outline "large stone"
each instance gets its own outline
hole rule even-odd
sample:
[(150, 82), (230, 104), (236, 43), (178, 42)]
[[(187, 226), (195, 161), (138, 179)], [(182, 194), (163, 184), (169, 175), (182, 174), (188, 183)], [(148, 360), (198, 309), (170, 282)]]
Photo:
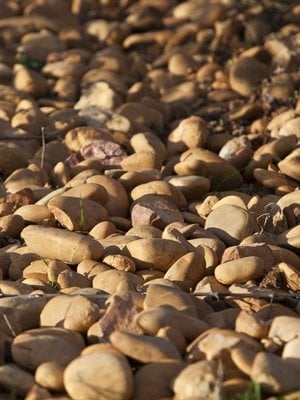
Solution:
[(246, 210), (240, 207), (233, 205), (228, 204), (215, 208), (208, 216), (205, 223), (205, 228), (217, 236), (226, 244), (230, 246), (236, 245), (240, 243), (243, 239), (255, 232), (257, 228), (256, 222), (253, 216)]
[(133, 390), (133, 381), (132, 372), (129, 364), (124, 356), (113, 351), (97, 350), (81, 356), (72, 361), (67, 367), (64, 373), (64, 384), (66, 390), (73, 400), (130, 400)]
[(53, 327), (55, 328), (42, 328), (30, 330), (19, 334), (13, 341), (11, 349), (14, 362), (22, 368), (33, 372), (39, 365), (45, 362), (59, 360), (62, 365), (67, 365), (72, 360), (79, 355), (84, 346), (84, 341), (82, 337), (79, 333), (66, 330), (66, 329)]

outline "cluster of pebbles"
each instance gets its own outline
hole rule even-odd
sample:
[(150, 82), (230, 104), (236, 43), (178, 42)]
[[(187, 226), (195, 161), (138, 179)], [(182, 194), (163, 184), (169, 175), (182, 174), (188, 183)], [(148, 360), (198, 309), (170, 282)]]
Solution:
[(251, 390), (260, 390), (260, 399), (300, 399), (300, 310), (299, 301), (300, 279), (300, 150), (297, 146), (300, 136), (300, 7), (297, 1), (204, 0), (1, 0), (0, 13), (0, 323), (0, 399), (52, 400), (229, 400), (251, 398)]

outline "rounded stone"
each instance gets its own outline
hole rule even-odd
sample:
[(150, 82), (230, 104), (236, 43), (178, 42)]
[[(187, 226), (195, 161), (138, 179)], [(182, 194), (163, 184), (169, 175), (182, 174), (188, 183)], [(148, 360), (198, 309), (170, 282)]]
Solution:
[(243, 239), (255, 232), (257, 228), (256, 222), (253, 216), (246, 210), (238, 206), (228, 204), (215, 208), (208, 216), (205, 225), (205, 229), (213, 233), (221, 239), (226, 245), (231, 246), (239, 244)]

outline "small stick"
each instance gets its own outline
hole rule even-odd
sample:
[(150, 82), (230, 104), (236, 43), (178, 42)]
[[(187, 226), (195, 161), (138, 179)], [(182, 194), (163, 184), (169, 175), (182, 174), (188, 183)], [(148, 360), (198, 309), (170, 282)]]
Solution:
[[(200, 297), (212, 297), (218, 300), (221, 298), (227, 298), (231, 297), (236, 298), (263, 298), (271, 300), (276, 299), (291, 299), (300, 300), (300, 294), (286, 293), (278, 293), (271, 291), (267, 291), (258, 291), (250, 293), (239, 293), (217, 292), (195, 292), (189, 293), (193, 296)], [(15, 295), (9, 295), (0, 293), (0, 298), (16, 297), (22, 299), (32, 299), (40, 297), (47, 298), (52, 298), (61, 295), (72, 297), (80, 295), (84, 296), (88, 298), (101, 299), (106, 299), (110, 297), (110, 294), (82, 294), (72, 293), (68, 294), (58, 292), (60, 293), (45, 293), (37, 294)]]
[(44, 167), (45, 151), (45, 144), (46, 146), (45, 140), (44, 127), (41, 127), (42, 144), (42, 148), (41, 159), (40, 167), (42, 168)]

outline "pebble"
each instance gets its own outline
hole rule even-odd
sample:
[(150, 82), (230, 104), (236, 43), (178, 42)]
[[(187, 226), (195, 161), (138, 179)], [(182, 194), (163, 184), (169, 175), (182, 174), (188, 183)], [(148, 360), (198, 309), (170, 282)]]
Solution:
[(100, 315), (99, 309), (97, 305), (86, 298), (82, 296), (76, 296), (72, 297), (66, 296), (57, 296), (56, 298), (50, 299), (40, 314), (40, 325), (43, 327), (60, 326), (67, 329), (82, 333), (87, 331), (92, 324), (97, 321)]
[(231, 246), (239, 244), (245, 238), (255, 232), (256, 228), (256, 222), (251, 214), (246, 210), (240, 207), (233, 205), (229, 204), (220, 206), (214, 209), (208, 216), (205, 223), (205, 229), (213, 233), (221, 239), (226, 245)]
[(217, 367), (214, 361), (206, 361), (204, 360), (196, 362), (185, 367), (176, 377), (173, 384), (173, 389), (178, 399), (195, 398), (204, 397), (208, 399), (213, 399), (215, 395), (222, 396), (220, 389), (217, 384)]
[[(12, 353), (12, 357), (15, 363), (20, 367), (33, 372), (41, 363), (60, 360), (61, 365), (65, 365), (79, 355), (84, 346), (84, 341), (82, 337), (79, 333), (70, 331), (63, 328), (55, 327), (50, 328), (42, 328), (29, 330), (16, 336), (11, 347)], [(38, 342), (39, 352), (35, 351)]]
[(68, 365), (64, 372), (64, 385), (68, 394), (75, 400), (80, 400), (84, 398), (90, 400), (97, 398), (103, 400), (108, 400), (112, 397), (117, 400), (130, 400), (133, 390), (133, 378), (131, 369), (127, 359), (122, 355), (111, 351), (99, 350), (76, 358)]
[(240, 94), (244, 96), (251, 95), (257, 86), (260, 85), (261, 81), (269, 75), (269, 67), (258, 60), (254, 58), (246, 57), (241, 57), (234, 61), (230, 67), (229, 79), (231, 88)]
[(157, 362), (165, 360), (180, 360), (181, 358), (179, 353), (174, 344), (168, 340), (161, 337), (155, 336), (136, 335), (129, 333), (115, 331), (110, 336), (110, 340), (114, 347), (123, 353), (123, 354), (143, 363), (153, 362)]
[[(219, 1), (189, 0), (175, 3), (171, 0), (116, 1), (72, 0), (69, 4), (56, 0), (22, 1), (8, 0), (0, 10), (1, 47), (0, 52), (0, 273), (1, 309), (5, 311), (0, 322), (1, 399), (10, 399), (12, 386), (16, 388), (16, 395), (27, 400), (48, 399), (138, 399), (234, 398), (248, 395), (253, 380), (261, 388), (263, 397), (282, 396), (292, 399), (299, 398), (298, 317), (299, 305), (283, 297), (295, 295), (299, 288), (299, 166), (297, 142), (299, 135), (299, 30), (297, 26), (299, 7), (278, 1), (275, 6)], [(275, 295), (272, 302), (256, 295)], [(276, 24), (267, 20), (272, 11)]]

